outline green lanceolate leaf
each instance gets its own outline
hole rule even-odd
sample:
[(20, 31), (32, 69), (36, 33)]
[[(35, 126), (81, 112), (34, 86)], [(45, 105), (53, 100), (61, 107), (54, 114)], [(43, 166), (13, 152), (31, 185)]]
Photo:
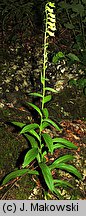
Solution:
[(54, 89), (49, 87), (47, 87), (46, 86), (45, 91), (50, 91), (54, 93), (57, 93), (57, 90)]
[(39, 173), (37, 171), (28, 169), (20, 169), (22, 170), (17, 170), (10, 173), (5, 177), (2, 183), (2, 185), (6, 184), (13, 179), (16, 179), (14, 178), (19, 177), (27, 173), (34, 174), (38, 175)]
[(47, 185), (49, 189), (53, 192), (54, 188), (54, 184), (52, 175), (48, 166), (44, 163), (40, 163), (39, 165), (42, 171), (43, 176)]
[(25, 126), (26, 124), (19, 122), (11, 122), (12, 124), (21, 128)]
[(38, 148), (38, 144), (34, 137), (31, 136), (27, 134), (24, 134), (24, 135), (29, 141), (33, 149), (34, 148)]
[(32, 129), (32, 130), (29, 131), (29, 133), (36, 137), (40, 142), (40, 138), (36, 131)]
[(68, 171), (68, 172), (73, 174), (79, 178), (80, 179), (82, 179), (82, 177), (80, 173), (74, 166), (68, 164), (62, 163), (58, 163), (60, 164), (57, 164), (55, 168), (57, 168)]
[(29, 132), (30, 130), (34, 129), (39, 128), (39, 125), (35, 123), (27, 125), (24, 127), (23, 128), (20, 133), (20, 134)]
[(64, 187), (69, 187), (74, 188), (74, 186), (72, 186), (69, 182), (62, 180), (54, 180), (55, 188), (56, 186), (59, 187), (57, 186)]
[(40, 115), (41, 117), (42, 115), (41, 110), (39, 109), (40, 108), (35, 105), (31, 103), (26, 103), (28, 104), (36, 110)]
[(28, 94), (30, 95), (40, 97), (41, 97), (42, 99), (43, 95), (39, 93), (34, 93), (36, 92)]
[(46, 103), (50, 101), (52, 97), (50, 96), (52, 95), (47, 95), (46, 97), (45, 95), (43, 102)]
[(42, 134), (42, 135), (47, 146), (50, 152), (53, 153), (53, 143), (52, 139), (49, 134), (45, 133)]
[(56, 168), (59, 163), (63, 163), (69, 161), (69, 160), (73, 160), (74, 158), (74, 156), (70, 155), (66, 155), (62, 156), (57, 159), (49, 166), (51, 170), (52, 169)]
[(73, 149), (77, 149), (77, 146), (75, 145), (71, 142), (63, 138), (54, 138), (53, 141), (54, 144), (55, 142), (58, 143), (62, 144), (71, 149), (72, 148)]
[(48, 109), (46, 108), (44, 108), (43, 111), (44, 116), (47, 118), (48, 118), (49, 114)]
[(31, 149), (26, 153), (22, 167), (24, 168), (25, 167), (29, 165), (30, 163), (31, 162), (35, 159), (38, 153), (38, 149), (36, 148), (32, 148), (34, 149)]
[(60, 129), (56, 123), (50, 119), (46, 119), (42, 120), (49, 123), (59, 131), (60, 131)]
[(73, 61), (77, 61), (80, 62), (79, 58), (74, 54), (70, 53), (66, 56), (69, 58)]
[(56, 144), (54, 144), (53, 147), (53, 152), (55, 149), (62, 148), (66, 148), (66, 146), (58, 143)]

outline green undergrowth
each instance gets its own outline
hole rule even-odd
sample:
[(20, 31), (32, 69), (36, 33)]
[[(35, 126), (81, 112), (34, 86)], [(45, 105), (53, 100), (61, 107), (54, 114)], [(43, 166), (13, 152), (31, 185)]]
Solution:
[[(22, 136), (18, 137), (18, 134), (16, 134), (16, 138), (15, 140), (15, 135), (9, 130), (13, 130), (12, 126), (10, 127), (9, 128), (6, 124), (0, 127), (0, 140), (2, 141), (0, 145), (0, 182), (4, 176), (5, 175), (10, 172), (14, 169), (16, 169), (16, 159), (18, 159), (20, 154), (21, 154), (21, 151), (24, 151), (27, 147), (27, 143), (25, 143), (25, 140)], [(27, 176), (23, 176), (11, 189), (10, 186), (9, 186), (5, 188), (2, 189), (4, 190), (0, 190), (0, 199), (4, 197), (4, 199), (28, 199), (29, 196), (35, 185), (35, 182), (31, 180), (32, 176), (28, 175), (25, 175)], [(4, 161), (3, 159), (4, 157)]]
[[(1, 177), (5, 174), (11, 171), (12, 171), (12, 169), (16, 167), (16, 161), (15, 159), (19, 157), (19, 153), (25, 149), (26, 147), (25, 141), (24, 138), (18, 137), (18, 134), (16, 134), (16, 140), (14, 134), (13, 132), (12, 134), (12, 129), (6, 125), (0, 127), (0, 138), (1, 142), (0, 147), (0, 165), (1, 173)], [(7, 160), (8, 162), (8, 163), (6, 162)], [(4, 161), (3, 159), (4, 157)]]

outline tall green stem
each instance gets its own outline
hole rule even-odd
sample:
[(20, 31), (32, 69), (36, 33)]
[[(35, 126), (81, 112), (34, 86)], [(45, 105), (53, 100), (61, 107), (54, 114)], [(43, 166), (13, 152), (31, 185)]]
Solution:
[[(55, 27), (55, 16), (53, 12), (53, 8), (55, 7), (53, 3), (49, 2), (45, 5), (45, 26), (44, 41), (44, 46), (43, 61), (43, 72), (42, 70), (41, 75), (42, 91), (42, 98), (41, 109), (43, 114), (44, 104), (45, 106), (45, 96), (46, 80), (46, 72), (48, 59), (47, 54), (48, 43), (48, 39), (49, 35), (52, 36), (54, 36), (54, 32), (56, 28)], [(40, 120), (40, 130), (39, 134), (40, 138), (40, 158), (42, 155), (42, 132), (43, 128), (42, 130), (43, 119), (43, 115), (42, 113)], [(41, 158), (41, 162), (43, 159), (44, 158)]]
[[(46, 75), (47, 61), (47, 37), (48, 39), (47, 32), (47, 25), (48, 15), (46, 9), (46, 5), (45, 8), (45, 19), (46, 23), (45, 21), (45, 26), (44, 41), (44, 46), (43, 61), (43, 71), (41, 72), (42, 82), (42, 94), (43, 96), (41, 106), (42, 112), (44, 108), (44, 100), (45, 94), (46, 80)], [(42, 114), (40, 121), (40, 153), (42, 151), (42, 147), (41, 138), (42, 128), (43, 116)]]
[[(43, 79), (42, 86), (42, 94), (43, 96), (41, 106), (42, 111), (43, 111), (44, 105), (45, 90), (45, 83), (46, 69), (46, 49), (47, 35), (46, 36), (47, 28), (47, 13), (45, 9), (46, 16), (45, 14), (46, 18), (45, 19), (46, 21), (45, 26), (44, 41), (44, 49), (43, 64), (43, 71), (41, 73), (42, 81)], [(42, 130), (43, 115), (42, 114), (40, 121), (40, 154), (42, 150), (41, 136)]]
[[(46, 12), (45, 17), (46, 15), (45, 20), (46, 20), (45, 27), (44, 41), (44, 52), (43, 65), (43, 87), (42, 85), (43, 91), (42, 90), (43, 94), (42, 107), (42, 111), (44, 107), (44, 101), (45, 93), (46, 79), (45, 81), (46, 75), (46, 70), (47, 64), (46, 66), (47, 62), (47, 58), (46, 60), (47, 56), (47, 45), (46, 47), (47, 41), (47, 37), (48, 39), (47, 32), (47, 21), (48, 17), (46, 9), (45, 10), (45, 14)], [(45, 5), (45, 7), (46, 7), (46, 6)]]

